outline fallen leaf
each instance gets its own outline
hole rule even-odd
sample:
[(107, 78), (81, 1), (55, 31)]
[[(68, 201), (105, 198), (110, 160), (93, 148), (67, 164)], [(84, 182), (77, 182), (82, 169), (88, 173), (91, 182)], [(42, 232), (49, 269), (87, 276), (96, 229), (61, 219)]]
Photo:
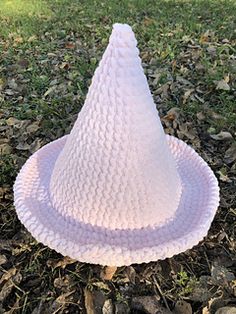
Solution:
[(67, 42), (65, 46), (66, 49), (74, 49), (75, 47), (75, 43), (71, 42)]
[(7, 119), (6, 122), (8, 126), (13, 126), (21, 121), (13, 117), (11, 117)]
[(186, 79), (181, 76), (177, 75), (176, 80), (178, 82), (182, 84), (182, 85), (189, 86), (193, 86), (193, 85), (190, 81)]
[(179, 130), (177, 130), (177, 133), (180, 139), (184, 139), (182, 138), (186, 137), (191, 140), (197, 139), (198, 138), (196, 130), (193, 128), (191, 124), (187, 123), (184, 123), (179, 125)]
[(102, 280), (111, 280), (117, 269), (117, 267), (115, 266), (105, 266), (102, 271), (100, 276)]
[(16, 274), (17, 270), (16, 268), (12, 268), (10, 269), (6, 272), (4, 273), (0, 280), (0, 284), (1, 284), (5, 281), (7, 281), (13, 276)]
[(207, 48), (207, 52), (212, 56), (216, 56), (216, 48), (214, 46), (210, 46)]
[(39, 125), (40, 122), (38, 121), (36, 121), (32, 123), (28, 126), (27, 125), (26, 132), (30, 134), (34, 133), (40, 128)]
[(31, 252), (31, 245), (27, 244), (23, 244), (25, 243), (21, 244), (19, 245), (21, 246), (12, 249), (12, 255), (15, 256), (19, 255), (21, 253), (26, 251)]
[(28, 143), (24, 142), (25, 143), (19, 143), (16, 147), (17, 150), (30, 150), (30, 145)]
[(57, 86), (53, 85), (55, 86), (48, 87), (50, 88), (44, 93), (44, 97), (45, 97), (51, 94), (56, 90)]
[(210, 38), (210, 32), (208, 29), (205, 33), (201, 34), (199, 41), (201, 45), (202, 44), (208, 42), (209, 42)]
[(211, 110), (210, 113), (210, 117), (214, 119), (215, 120), (226, 120), (226, 118), (221, 115), (220, 114), (215, 112)]
[(12, 148), (9, 144), (5, 143), (4, 144), (0, 144), (0, 155), (4, 155), (11, 154), (12, 150)]
[(110, 292), (110, 288), (108, 284), (107, 284), (102, 281), (97, 281), (96, 283), (95, 281), (92, 285), (99, 288), (99, 290), (103, 290), (107, 292)]
[(88, 314), (96, 314), (96, 312), (94, 306), (93, 295), (91, 291), (86, 288), (85, 287), (84, 294), (84, 300), (86, 312)]
[(0, 265), (2, 265), (6, 263), (7, 261), (7, 260), (6, 256), (1, 254), (0, 257)]
[(102, 308), (102, 314), (112, 314), (114, 313), (113, 308), (113, 304), (111, 299), (107, 299), (104, 303), (103, 307)]
[(226, 38), (225, 37), (222, 41), (222, 43), (226, 44), (231, 42)]
[(214, 127), (209, 127), (207, 130), (208, 133), (211, 134), (215, 134), (216, 130)]
[(202, 313), (203, 314), (211, 314), (216, 312), (217, 310), (218, 309), (224, 306), (225, 305), (225, 301), (221, 299), (223, 298), (221, 297), (212, 297), (214, 298), (210, 298), (207, 303), (207, 306), (204, 307)]
[(219, 80), (221, 81), (216, 81), (216, 85), (217, 83), (216, 88), (218, 90), (222, 90), (229, 91), (230, 89), (230, 87), (228, 83), (224, 80)]
[(5, 81), (4, 78), (0, 78), (0, 91), (2, 91), (5, 85)]
[(222, 168), (218, 171), (216, 172), (220, 175), (219, 179), (223, 182), (227, 182), (230, 183), (232, 182), (231, 178), (230, 180), (227, 174), (226, 169), (224, 166), (223, 168)]
[(229, 83), (230, 79), (230, 77), (228, 73), (225, 77), (224, 75), (224, 81), (227, 83)]
[(72, 290), (74, 291), (70, 291), (63, 294), (56, 298), (56, 302), (61, 303), (63, 304), (68, 302), (69, 301), (68, 298), (69, 297), (77, 290)]
[(146, 26), (148, 26), (152, 25), (155, 21), (155, 20), (146, 16), (145, 16), (143, 20), (143, 24)]
[(17, 45), (19, 43), (23, 43), (23, 38), (19, 36), (18, 36), (14, 38), (14, 41)]
[(64, 69), (68, 70), (70, 68), (70, 64), (67, 62), (62, 62), (60, 66), (59, 67), (60, 69)]
[(11, 96), (15, 95), (15, 91), (11, 89), (6, 89), (5, 92), (6, 95)]
[(130, 283), (135, 284), (136, 273), (135, 269), (131, 266), (127, 266), (129, 267), (126, 267), (125, 271), (125, 275), (129, 278), (127, 278), (129, 282), (132, 282)]
[(207, 31), (200, 36), (199, 42), (200, 44), (204, 44), (209, 42), (213, 39), (214, 33), (212, 32), (208, 29)]
[(16, 79), (12, 79), (8, 81), (8, 85), (10, 89), (17, 90), (18, 86), (18, 85), (15, 80)]
[(57, 267), (61, 267), (63, 270), (67, 265), (72, 264), (76, 262), (76, 260), (69, 258), (71, 257), (66, 256), (61, 259), (59, 260), (48, 260), (47, 262), (47, 266), (52, 267), (54, 269), (59, 268)]
[(0, 291), (0, 302), (3, 302), (5, 298), (9, 297), (8, 296), (11, 292), (14, 286), (20, 283), (22, 279), (22, 276), (19, 272), (14, 274), (13, 275), (8, 277), (7, 281), (5, 283), (2, 287)]
[(197, 115), (196, 114), (198, 120), (201, 121), (205, 120), (206, 116), (202, 113), (204, 112), (198, 112)]
[(223, 131), (219, 132), (221, 133), (216, 134), (212, 134), (209, 136), (213, 139), (218, 141), (229, 140), (233, 138), (231, 134), (231, 133)]
[(191, 94), (194, 90), (195, 89), (189, 89), (186, 91), (185, 92), (183, 96), (183, 104), (187, 104), (186, 103)]
[(28, 38), (28, 42), (32, 42), (36, 40), (37, 38), (37, 36), (35, 35), (33, 35)]
[(229, 164), (235, 161), (236, 159), (236, 142), (233, 142), (229, 149), (226, 150), (224, 157), (224, 161), (228, 164)]
[(163, 119), (166, 119), (170, 121), (174, 121), (174, 120), (178, 119), (180, 113), (180, 109), (176, 107), (174, 107), (170, 109), (167, 113), (168, 114), (164, 116)]
[(43, 140), (39, 138), (37, 138), (31, 143), (30, 148), (30, 150), (31, 154), (32, 154), (38, 150), (38, 149), (42, 147), (43, 143)]
[(60, 289), (60, 290), (65, 287), (68, 287), (69, 282), (68, 278), (62, 277), (58, 277), (57, 279), (56, 277), (53, 283), (54, 287)]

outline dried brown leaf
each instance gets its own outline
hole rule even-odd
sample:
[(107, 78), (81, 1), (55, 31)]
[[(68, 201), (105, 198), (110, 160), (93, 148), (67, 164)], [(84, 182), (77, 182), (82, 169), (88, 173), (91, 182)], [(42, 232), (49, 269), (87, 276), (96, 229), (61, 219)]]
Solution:
[(108, 284), (102, 281), (96, 281), (98, 282), (94, 282), (93, 285), (94, 286), (98, 287), (100, 290), (103, 290), (107, 292), (110, 292), (110, 288)]
[(43, 140), (39, 138), (37, 138), (31, 143), (30, 147), (30, 151), (31, 153), (32, 154), (42, 147), (43, 143)]
[(187, 90), (186, 90), (183, 96), (183, 104), (186, 104), (187, 101), (190, 96), (194, 90), (195, 89), (189, 89)]
[(203, 112), (198, 112), (197, 114), (197, 118), (200, 122), (201, 121), (205, 120), (206, 117)]
[(40, 128), (39, 125), (40, 122), (38, 121), (36, 121), (32, 123), (26, 127), (26, 132), (30, 134), (33, 134), (34, 133)]
[(72, 290), (74, 291), (70, 291), (60, 295), (60, 296), (56, 298), (56, 302), (63, 304), (68, 303), (68, 301), (72, 301), (73, 298), (72, 295), (76, 290)]
[(5, 143), (4, 144), (0, 144), (0, 155), (9, 154), (11, 154), (12, 150), (13, 150), (11, 146), (9, 144)]
[(200, 44), (208, 43), (211, 39), (212, 36), (214, 35), (213, 32), (212, 32), (209, 30), (208, 30), (202, 34), (201, 35), (199, 40)]
[(24, 142), (20, 143), (22, 142), (18, 143), (18, 145), (16, 147), (17, 150), (30, 150), (30, 145), (28, 143)]
[(102, 271), (100, 277), (101, 275), (101, 279), (104, 280), (111, 280), (117, 269), (117, 267), (115, 266), (105, 266)]
[(74, 49), (75, 47), (75, 43), (71, 42), (67, 42), (65, 45), (65, 48), (68, 49)]
[(16, 93), (13, 89), (9, 89), (9, 88), (5, 90), (5, 94), (9, 96), (12, 96), (16, 94)]
[(112, 314), (114, 313), (113, 304), (111, 299), (107, 299), (104, 303), (104, 304), (102, 308), (102, 314)]
[(19, 123), (20, 120), (17, 119), (13, 117), (11, 117), (7, 119), (6, 122), (8, 126), (12, 126), (18, 123)]
[(7, 259), (5, 255), (0, 254), (0, 265), (2, 265), (6, 263), (7, 261)]
[(16, 273), (16, 269), (14, 269), (14, 272), (9, 273), (9, 272), (5, 274), (2, 276), (6, 275), (5, 278), (6, 279), (2, 281), (2, 277), (0, 282), (6, 281), (2, 287), (0, 291), (0, 302), (4, 301), (4, 300), (11, 292), (14, 286), (20, 283), (22, 279), (22, 275), (18, 272), (19, 273)]
[(229, 91), (230, 89), (230, 87), (228, 83), (224, 80), (219, 80), (221, 81), (216, 81), (216, 89), (218, 90), (222, 90)]
[(185, 137), (191, 140), (194, 140), (198, 138), (197, 133), (197, 132), (193, 127), (191, 124), (187, 123), (184, 123), (179, 125), (179, 130), (177, 130), (177, 133), (180, 139), (183, 139)]
[(6, 272), (4, 273), (0, 280), (0, 284), (1, 284), (5, 281), (7, 281), (13, 276), (16, 274), (17, 270), (16, 268), (12, 268), (10, 269)]
[(233, 142), (229, 149), (226, 150), (224, 157), (224, 161), (228, 164), (229, 164), (235, 161), (236, 159), (236, 142)]
[(91, 291), (86, 288), (84, 291), (84, 298), (86, 313), (89, 314), (96, 314), (95, 308), (94, 305), (93, 295)]
[(178, 119), (180, 113), (180, 109), (176, 107), (171, 108), (169, 111), (168, 111), (166, 116), (165, 116), (162, 118), (170, 121), (173, 121), (177, 119)]
[(49, 89), (44, 93), (44, 97), (48, 97), (46, 96), (50, 95), (55, 92), (55, 91), (57, 87), (56, 85), (49, 87)]
[(216, 56), (216, 48), (214, 46), (210, 46), (207, 48), (207, 52), (212, 56)]
[(58, 268), (59, 267), (63, 268), (64, 269), (67, 265), (72, 264), (78, 261), (75, 260), (70, 258), (71, 257), (66, 256), (61, 259), (59, 260), (48, 260), (47, 263), (48, 266), (53, 268), (54, 269)]
[(219, 178), (221, 181), (231, 183), (232, 181), (228, 176), (226, 171), (227, 171), (225, 167), (222, 168), (218, 171), (217, 172), (220, 176)]
[(212, 134), (209, 136), (213, 139), (218, 141), (229, 140), (233, 138), (231, 134), (231, 133), (223, 131), (219, 132), (221, 133), (216, 134)]

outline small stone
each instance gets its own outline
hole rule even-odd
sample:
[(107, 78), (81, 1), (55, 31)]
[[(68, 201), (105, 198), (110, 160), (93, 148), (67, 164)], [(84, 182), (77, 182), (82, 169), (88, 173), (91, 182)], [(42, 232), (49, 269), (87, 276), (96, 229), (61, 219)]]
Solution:
[(236, 307), (225, 306), (227, 307), (223, 307), (217, 310), (215, 314), (236, 314)]

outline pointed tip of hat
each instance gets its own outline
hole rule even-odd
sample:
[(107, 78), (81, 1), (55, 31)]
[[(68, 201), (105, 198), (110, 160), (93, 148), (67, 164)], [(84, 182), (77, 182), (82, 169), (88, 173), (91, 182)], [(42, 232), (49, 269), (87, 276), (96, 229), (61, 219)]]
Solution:
[(136, 46), (137, 44), (137, 42), (134, 33), (132, 29), (128, 24), (116, 23), (114, 25), (113, 23), (113, 28), (112, 33), (109, 40), (110, 44), (112, 42), (117, 44), (117, 42), (119, 43), (118, 45), (124, 46), (122, 45), (129, 46)]
[(116, 23), (114, 24), (113, 25), (113, 31), (121, 33), (128, 33), (133, 32), (131, 26), (127, 25), (129, 24)]

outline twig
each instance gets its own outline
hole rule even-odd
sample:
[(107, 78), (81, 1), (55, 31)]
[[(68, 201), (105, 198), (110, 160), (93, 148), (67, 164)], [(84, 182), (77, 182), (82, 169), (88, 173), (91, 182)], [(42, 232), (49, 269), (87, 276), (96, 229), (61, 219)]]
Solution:
[(153, 276), (152, 275), (155, 284), (157, 288), (159, 293), (163, 300), (167, 309), (170, 311), (170, 309), (168, 305), (167, 301), (164, 294), (163, 293), (158, 282), (157, 283), (157, 279)]

